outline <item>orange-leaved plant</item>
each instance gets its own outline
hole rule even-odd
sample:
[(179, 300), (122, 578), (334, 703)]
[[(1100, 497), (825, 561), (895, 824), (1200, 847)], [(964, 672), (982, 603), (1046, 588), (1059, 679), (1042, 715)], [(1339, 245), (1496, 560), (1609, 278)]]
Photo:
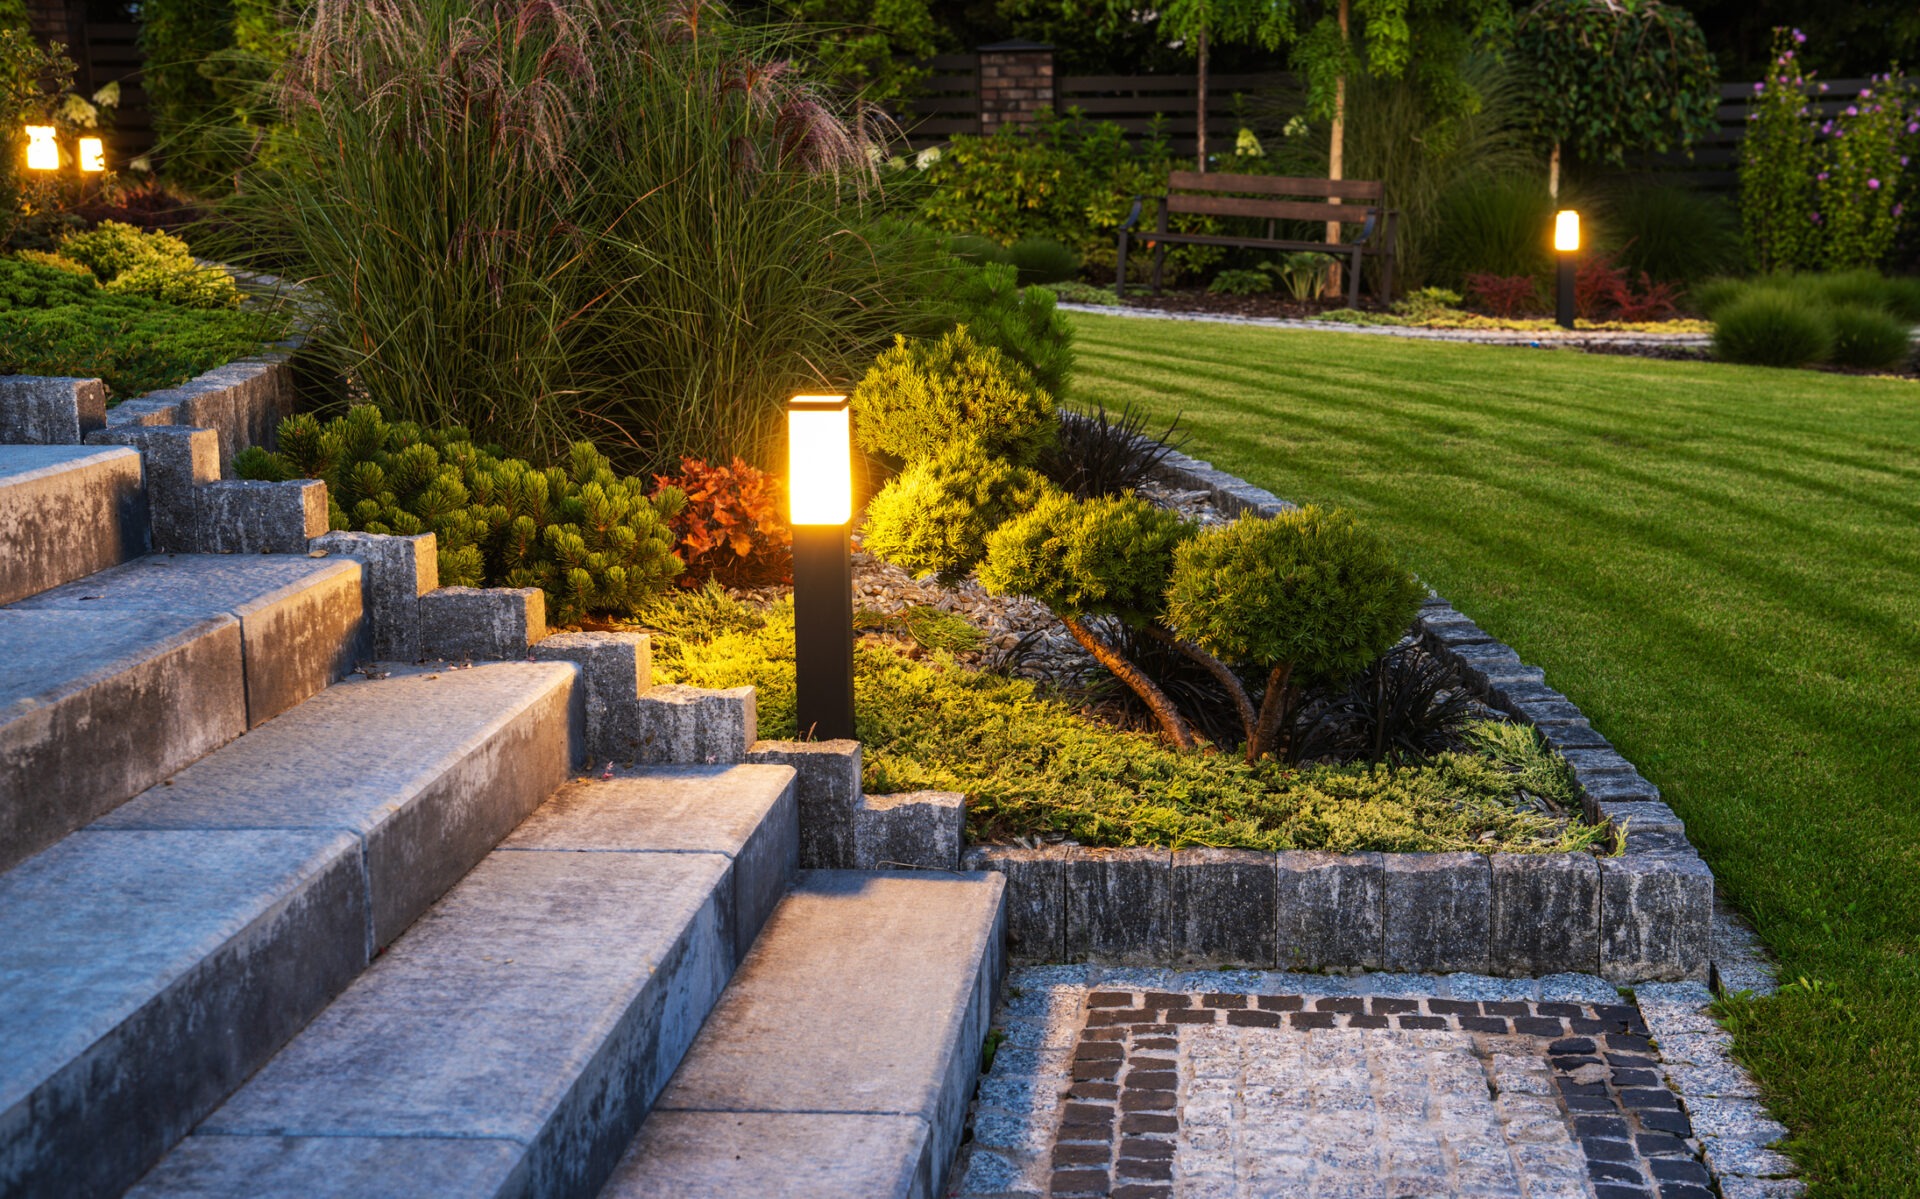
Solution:
[(791, 574), (791, 531), (784, 518), (780, 484), (777, 478), (735, 457), (729, 465), (712, 465), (698, 458), (684, 457), (677, 475), (656, 475), (657, 491), (672, 487), (686, 494), (686, 504), (671, 523), (678, 538), (677, 549), (687, 568), (680, 583), (691, 588), (713, 579), (730, 586), (754, 586), (787, 581)]

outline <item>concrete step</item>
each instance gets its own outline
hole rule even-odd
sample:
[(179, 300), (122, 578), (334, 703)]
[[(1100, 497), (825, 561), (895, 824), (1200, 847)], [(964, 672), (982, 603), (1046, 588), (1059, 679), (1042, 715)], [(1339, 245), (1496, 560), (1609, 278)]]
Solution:
[(244, 733), (302, 702), (351, 670), (364, 645), (361, 564), (347, 559), (297, 556), (157, 555), (136, 560), (36, 594), (0, 611), (0, 659), (11, 667), (0, 681), (0, 869), (6, 869)]
[(781, 903), (602, 1194), (603, 1199), (725, 1199), (777, 1195), (793, 1199), (932, 1199), (940, 1194), (958, 1144), (995, 997), (1005, 973), (1003, 880), (997, 875), (804, 871), (793, 893)]
[(799, 847), (792, 770), (773, 766), (661, 768), (618, 779), (570, 783), (456, 886), (353, 985), (132, 1191), (141, 1199), (260, 1196), (317, 1199), (333, 1196), (591, 1196), (603, 1183), (736, 967), (739, 955), (790, 883)]
[(0, 1195), (107, 1196), (121, 1192), (347, 986), (371, 960), (555, 790), (568, 771), (574, 667), (560, 663), (505, 663), (437, 674), (421, 671), (334, 685), (1, 875), (0, 879)]
[(68, 445), (0, 445), (0, 604), (7, 604), (129, 560), (145, 551), (147, 525), (141, 458), (129, 448)]

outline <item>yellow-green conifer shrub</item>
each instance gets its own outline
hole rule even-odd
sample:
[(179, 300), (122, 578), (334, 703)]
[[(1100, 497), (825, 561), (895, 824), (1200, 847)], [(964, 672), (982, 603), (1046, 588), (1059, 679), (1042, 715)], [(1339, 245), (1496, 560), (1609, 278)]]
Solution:
[(279, 427), (279, 452), (245, 451), (234, 460), (239, 477), (261, 479), (320, 478), (328, 483), (331, 528), (403, 535), (435, 533), (442, 585), (538, 587), (545, 591), (548, 619), (557, 624), (573, 623), (589, 612), (630, 615), (682, 571), (669, 522), (685, 498), (672, 488), (649, 498), (641, 478), (618, 476), (591, 443), (575, 443), (565, 468), (537, 469), (522, 460), (500, 458), (472, 442), (463, 428), (425, 433), (411, 422), (387, 423), (375, 407), (364, 405), (325, 425), (306, 413), (288, 419)]
[(954, 442), (935, 456), (916, 463), (888, 483), (868, 504), (863, 539), (865, 549), (921, 578), (935, 574), (948, 583), (966, 576), (985, 555), (987, 535), (1017, 514), (1028, 510), (1054, 489), (1039, 472), (992, 457), (976, 438)]
[(963, 324), (936, 339), (914, 342), (898, 336), (894, 347), (880, 354), (851, 397), (855, 438), (864, 450), (891, 456), (910, 464), (932, 458), (953, 440), (975, 438), (989, 455), (1029, 467), (1053, 437), (1056, 413), (1053, 397), (1035, 383), (1030, 372), (996, 348), (978, 343)]

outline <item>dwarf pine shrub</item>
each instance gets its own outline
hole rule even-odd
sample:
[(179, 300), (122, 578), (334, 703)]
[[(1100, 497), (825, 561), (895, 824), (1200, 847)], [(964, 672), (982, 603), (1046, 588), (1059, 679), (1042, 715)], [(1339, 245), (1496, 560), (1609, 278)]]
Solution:
[(955, 287), (955, 323), (964, 325), (976, 342), (995, 349), (1030, 372), (1035, 382), (1057, 402), (1065, 397), (1074, 363), (1072, 327), (1057, 308), (1055, 292), (1045, 287), (1021, 287), (1013, 265), (992, 262), (962, 271)]
[(1176, 547), (1194, 535), (1195, 527), (1182, 516), (1132, 496), (1080, 500), (1053, 493), (989, 535), (978, 578), (991, 594), (1023, 594), (1046, 604), (1065, 618), (1108, 614), (1137, 624), (1160, 616)]
[(239, 305), (242, 297), (231, 277), (217, 268), (197, 265), (186, 242), (162, 231), (145, 231), (117, 221), (103, 221), (96, 228), (68, 235), (59, 244), (60, 257), (85, 266), (110, 293), (143, 296), (181, 307), (212, 309)]
[(564, 468), (536, 469), (523, 460), (502, 458), (472, 442), (463, 428), (427, 433), (411, 422), (388, 423), (372, 405), (363, 405), (328, 423), (302, 413), (280, 424), (278, 453), (248, 449), (234, 460), (238, 477), (258, 479), (322, 478), (328, 485), (331, 528), (403, 535), (435, 533), (442, 585), (540, 587), (545, 593), (549, 621), (570, 624), (589, 612), (631, 615), (682, 570), (670, 521), (684, 502), (683, 494), (669, 487), (650, 499), (641, 478), (616, 476), (607, 458), (588, 442), (575, 443)]
[(912, 463), (934, 457), (953, 440), (976, 439), (986, 454), (1030, 466), (1053, 435), (1056, 409), (1051, 395), (1038, 386), (1028, 371), (993, 347), (978, 342), (963, 325), (935, 339), (913, 343), (899, 336), (894, 347), (881, 354), (851, 396), (855, 435), (861, 448)]
[(887, 484), (868, 504), (863, 544), (865, 549), (919, 577), (935, 575), (950, 583), (968, 574), (986, 553), (986, 537), (1014, 515), (1029, 509), (1053, 488), (1038, 472), (990, 456), (976, 439), (954, 441), (935, 456), (914, 464)]

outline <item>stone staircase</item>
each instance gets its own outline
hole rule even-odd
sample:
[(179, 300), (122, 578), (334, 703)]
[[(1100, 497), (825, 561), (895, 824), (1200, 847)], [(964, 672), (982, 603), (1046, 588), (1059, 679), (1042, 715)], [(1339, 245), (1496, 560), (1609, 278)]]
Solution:
[[(934, 871), (802, 870), (807, 818), (809, 783), (779, 759), (805, 751), (755, 740), (753, 695), (651, 685), (644, 636), (546, 633), (537, 593), (436, 588), (431, 539), (328, 534), (309, 520), (317, 484), (243, 486), (218, 480), (210, 434), (142, 410), (139, 426), (91, 431), (128, 444), (0, 446), (0, 944), (0, 1198), (33, 1196), (938, 1195), (951, 1164), (1004, 960), (1001, 878)], [(3, 410), (20, 386), (0, 386), (0, 429), (88, 430), (90, 390), (34, 381), (32, 420)], [(217, 456), (230, 458), (232, 431), (272, 427), (241, 401), (274, 393), (249, 374), (245, 391), (196, 390), (194, 404), (233, 410)]]

